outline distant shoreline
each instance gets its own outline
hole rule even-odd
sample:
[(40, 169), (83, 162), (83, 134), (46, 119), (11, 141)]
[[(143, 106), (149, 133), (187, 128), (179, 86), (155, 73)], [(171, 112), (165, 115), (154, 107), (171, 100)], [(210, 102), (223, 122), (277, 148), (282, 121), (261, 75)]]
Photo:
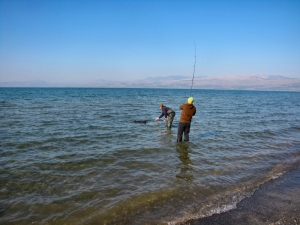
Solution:
[[(22, 88), (27, 89), (153, 89), (172, 90), (191, 90), (188, 88), (165, 88), (157, 87), (159, 88), (151, 87), (76, 87), (78, 86), (66, 87), (53, 86), (45, 87), (40, 87), (16, 86), (15, 87), (13, 86), (10, 87), (6, 86), (0, 86), (0, 89), (7, 89), (11, 88), (22, 89)], [(258, 92), (289, 92), (296, 93), (300, 92), (300, 90), (254, 90), (233, 89), (209, 89), (197, 88), (193, 88), (193, 90), (212, 91), (239, 91)]]
[[(193, 81), (193, 89), (214, 90), (238, 90), (261, 91), (285, 91), (300, 92), (300, 78), (293, 78), (281, 76), (259, 75), (245, 75), (243, 76), (231, 76), (209, 77), (196, 77)], [(132, 81), (118, 81), (104, 80), (102, 79), (87, 83), (83, 82), (79, 83), (73, 82), (67, 82), (63, 83), (55, 82), (48, 82), (39, 80), (25, 81), (16, 81), (0, 82), (0, 87), (32, 87), (49, 88), (53, 87), (62, 88), (145, 88), (168, 89), (190, 89), (192, 79), (187, 77), (173, 76), (168, 76), (164, 77), (150, 77), (145, 79)]]

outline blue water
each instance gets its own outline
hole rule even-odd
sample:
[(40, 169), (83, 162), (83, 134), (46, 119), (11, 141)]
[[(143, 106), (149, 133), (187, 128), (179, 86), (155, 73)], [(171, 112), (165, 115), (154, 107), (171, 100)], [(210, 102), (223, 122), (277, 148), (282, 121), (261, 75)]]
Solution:
[[(180, 113), (179, 106), (187, 101), (191, 90), (158, 89), (47, 88), (0, 88), (0, 224), (176, 224), (192, 218), (199, 218), (231, 209), (244, 198), (251, 195), (258, 186), (300, 165), (300, 92), (217, 91), (211, 90), (193, 90), (194, 103), (198, 110), (191, 124), (190, 143), (175, 143)], [(164, 121), (153, 122), (161, 113), (158, 107), (160, 103), (172, 108), (176, 114), (172, 129), (168, 130)], [(147, 120), (146, 124), (132, 122), (135, 120)]]

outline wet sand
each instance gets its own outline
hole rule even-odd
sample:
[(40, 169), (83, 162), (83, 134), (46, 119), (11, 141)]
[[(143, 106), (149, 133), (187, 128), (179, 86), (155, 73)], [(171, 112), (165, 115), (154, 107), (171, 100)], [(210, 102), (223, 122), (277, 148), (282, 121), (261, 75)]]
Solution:
[(191, 220), (185, 223), (185, 225), (248, 225), (253, 224), (258, 225), (262, 224), (279, 225), (300, 225), (300, 168), (285, 173), (281, 178), (279, 178), (271, 181), (264, 185), (260, 186), (258, 190), (255, 191), (252, 197), (245, 199), (237, 205), (237, 208), (227, 212), (213, 215), (209, 217), (196, 220)]

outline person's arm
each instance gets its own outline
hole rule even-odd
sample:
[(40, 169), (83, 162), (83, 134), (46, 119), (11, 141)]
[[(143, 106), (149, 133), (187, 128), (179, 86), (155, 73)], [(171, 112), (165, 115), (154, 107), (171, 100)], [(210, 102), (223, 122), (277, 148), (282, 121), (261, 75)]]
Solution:
[(168, 120), (167, 119), (168, 113), (167, 113), (169, 109), (168, 107), (164, 107), (163, 114), (164, 112), (164, 122)]
[(168, 109), (167, 107), (163, 107), (161, 117), (160, 118), (164, 116), (166, 120), (167, 117), (167, 113)]
[(164, 115), (163, 109), (162, 108), (162, 112), (160, 116), (156, 118), (155, 117), (155, 121), (156, 121), (163, 117)]
[(155, 119), (155, 121), (156, 121), (163, 117), (164, 116), (165, 116), (164, 121), (166, 120), (167, 116), (167, 112), (166, 107), (163, 107), (162, 110), (162, 112), (160, 116)]

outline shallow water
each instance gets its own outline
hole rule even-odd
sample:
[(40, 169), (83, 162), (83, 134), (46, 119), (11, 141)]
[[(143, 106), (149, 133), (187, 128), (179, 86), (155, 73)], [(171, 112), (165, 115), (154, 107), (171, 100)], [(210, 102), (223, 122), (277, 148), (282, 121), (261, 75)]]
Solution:
[[(0, 166), (0, 224), (174, 224), (228, 210), (235, 207), (236, 203), (251, 195), (258, 186), (298, 165), (300, 152), (300, 92), (268, 92), (193, 90), (197, 112), (192, 121), (190, 142), (176, 144), (176, 138), (181, 104), (185, 103), (191, 90), (139, 89), (21, 88), (0, 88)], [(176, 114), (172, 129), (167, 131), (164, 121), (153, 122), (160, 113), (159, 106), (160, 102), (174, 109)], [(133, 123), (134, 120), (147, 120), (147, 123)]]

